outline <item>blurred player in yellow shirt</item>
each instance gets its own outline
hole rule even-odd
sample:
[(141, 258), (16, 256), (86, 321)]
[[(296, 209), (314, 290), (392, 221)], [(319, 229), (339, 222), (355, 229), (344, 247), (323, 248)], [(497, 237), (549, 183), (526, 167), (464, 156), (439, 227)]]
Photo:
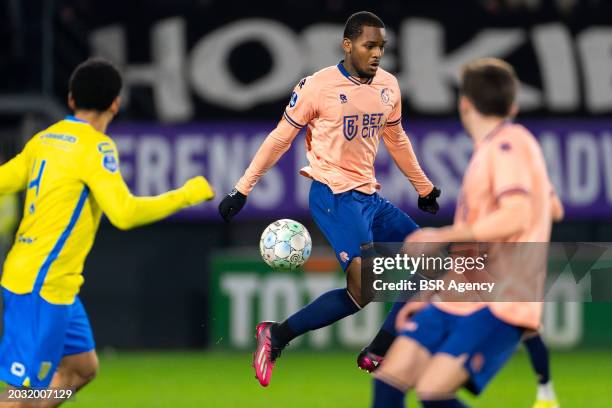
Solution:
[[(122, 79), (116, 68), (104, 60), (91, 59), (78, 66), (70, 78), (68, 104), (74, 114), (35, 135), (18, 155), (0, 168), (0, 194), (26, 190), (24, 212), (14, 244), (7, 257), (1, 282), (4, 305), (4, 335), (0, 342), (0, 379), (15, 387), (51, 387), (79, 389), (94, 378), (98, 365), (91, 328), (85, 311), (77, 295), (83, 282), (82, 270), (85, 259), (92, 246), (102, 213), (106, 214), (112, 224), (121, 229), (128, 229), (160, 220), (184, 208), (212, 199), (214, 194), (206, 179), (200, 176), (188, 180), (181, 188), (153, 197), (136, 197), (131, 194), (120, 174), (118, 153), (114, 142), (105, 133), (107, 127), (119, 110)], [(57, 406), (58, 402), (49, 401), (47, 407)], [(14, 407), (26, 406), (15, 402)]]
[[(0, 194), (0, 262), (3, 264), (8, 250), (13, 240), (16, 225), (19, 220), (19, 199), (17, 194)], [(0, 165), (5, 162), (4, 158), (0, 156)]]

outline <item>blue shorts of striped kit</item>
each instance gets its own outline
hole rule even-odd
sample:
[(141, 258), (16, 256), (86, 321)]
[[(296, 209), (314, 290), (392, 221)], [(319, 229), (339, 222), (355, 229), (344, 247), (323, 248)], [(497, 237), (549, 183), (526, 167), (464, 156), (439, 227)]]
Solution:
[(16, 387), (25, 386), (35, 388), (48, 387), (62, 357), (90, 351), (95, 349), (92, 330), (86, 311), (77, 295), (73, 304), (67, 305), (52, 304), (43, 299), (38, 293), (15, 294), (2, 287), (3, 316), (2, 335), (0, 342), (0, 380)]

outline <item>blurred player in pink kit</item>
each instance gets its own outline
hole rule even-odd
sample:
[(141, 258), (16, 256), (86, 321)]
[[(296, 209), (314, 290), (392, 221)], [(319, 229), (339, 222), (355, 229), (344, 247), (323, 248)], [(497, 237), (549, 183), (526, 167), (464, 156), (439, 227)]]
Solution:
[[(517, 111), (515, 100), (518, 82), (512, 67), (499, 59), (482, 59), (469, 64), (463, 69), (459, 107), (462, 123), (476, 145), (465, 175), (452, 227), (420, 229), (407, 238), (407, 243), (450, 242), (543, 243), (550, 241), (552, 220), (562, 217), (562, 207), (551, 186), (541, 148), (532, 134), (526, 128), (508, 121)], [(415, 389), (424, 407), (466, 407), (454, 395), (462, 385), (478, 395), (503, 366), (524, 336), (538, 329), (542, 311), (542, 302), (531, 301), (513, 302), (410, 302), (399, 312), (397, 320), (398, 336), (375, 374), (375, 407), (395, 408), (404, 407), (404, 395), (410, 389)], [(558, 402), (550, 400), (546, 406), (557, 406)], [(514, 270), (507, 275), (523, 272)]]
[[(346, 273), (347, 287), (327, 292), (280, 324), (272, 322), (262, 322), (257, 327), (257, 346), (253, 364), (261, 386), (269, 384), (275, 361), (289, 341), (305, 332), (329, 325), (360, 310), (370, 301), (361, 297), (361, 264), (374, 256), (373, 242), (402, 242), (404, 237), (418, 228), (411, 218), (377, 193), (380, 188), (374, 173), (374, 162), (381, 138), (397, 165), (413, 185), (419, 195), (418, 206), (423, 211), (436, 213), (438, 209), (437, 198), (441, 193), (424, 174), (416, 158), (410, 142), (401, 125), (401, 94), (396, 78), (379, 67), (386, 42), (384, 23), (370, 12), (358, 12), (349, 17), (346, 24), (342, 44), (345, 56), (338, 64), (321, 70), (299, 81), (276, 129), (269, 134), (233, 191), (224, 198), (218, 207), (221, 215), (227, 222), (239, 212), (259, 178), (281, 158), (302, 128), (306, 128), (306, 148), (309, 165), (301, 170), (301, 174), (312, 179), (309, 201), (311, 214), (333, 248), (337, 258)], [(398, 303), (391, 311), (373, 344), (384, 353), (395, 337), (394, 323), (396, 315), (402, 305)]]

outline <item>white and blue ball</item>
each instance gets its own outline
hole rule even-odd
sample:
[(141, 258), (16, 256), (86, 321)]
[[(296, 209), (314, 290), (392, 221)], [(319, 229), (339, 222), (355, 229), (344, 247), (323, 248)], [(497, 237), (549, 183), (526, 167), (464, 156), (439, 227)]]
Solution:
[(275, 270), (294, 270), (301, 267), (308, 259), (311, 253), (312, 247), (312, 243), (311, 238), (306, 228), (300, 223), (296, 221), (288, 219), (281, 219), (270, 224), (264, 231), (260, 240), (260, 252), (264, 261)]

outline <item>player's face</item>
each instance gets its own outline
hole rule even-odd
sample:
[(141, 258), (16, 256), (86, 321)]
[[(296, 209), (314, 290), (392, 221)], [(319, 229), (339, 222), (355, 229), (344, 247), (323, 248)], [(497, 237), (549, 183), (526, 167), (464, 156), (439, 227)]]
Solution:
[(373, 77), (376, 73), (380, 64), (382, 56), (384, 55), (384, 49), (386, 42), (386, 38), (385, 29), (376, 27), (364, 26), (362, 34), (357, 38), (351, 42), (350, 51), (351, 57), (351, 61), (359, 76), (363, 78)]

